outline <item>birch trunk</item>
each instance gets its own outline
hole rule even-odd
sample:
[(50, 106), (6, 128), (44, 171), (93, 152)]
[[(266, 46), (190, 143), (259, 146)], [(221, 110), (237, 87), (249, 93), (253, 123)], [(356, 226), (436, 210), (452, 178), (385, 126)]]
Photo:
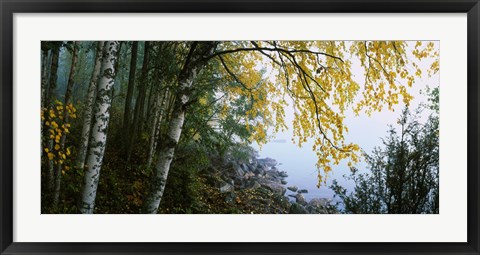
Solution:
[(152, 190), (146, 202), (145, 209), (147, 213), (153, 214), (157, 213), (164, 191), (171, 163), (174, 157), (175, 149), (180, 137), (185, 118), (186, 107), (190, 99), (192, 85), (198, 73), (206, 62), (205, 57), (211, 54), (216, 44), (215, 42), (194, 42), (191, 47), (189, 54), (178, 78), (178, 89), (176, 93), (176, 98), (165, 139), (159, 151), (156, 166), (154, 179), (152, 185)]
[(157, 92), (154, 98), (154, 105), (153, 110), (154, 114), (153, 119), (153, 123), (151, 127), (150, 134), (150, 139), (149, 150), (148, 154), (147, 167), (150, 168), (153, 160), (157, 137), (158, 132), (161, 122), (162, 118), (162, 114), (164, 110), (164, 104), (165, 98), (167, 94), (167, 89), (165, 89), (165, 91), (162, 96), (161, 92), (160, 94), (157, 88)]
[(81, 142), (78, 154), (77, 163), (77, 168), (83, 169), (85, 165), (86, 156), (90, 134), (92, 118), (93, 105), (95, 100), (97, 89), (97, 84), (99, 77), (102, 60), (104, 41), (97, 42), (96, 51), (95, 63), (91, 78), (86, 101), (83, 120), (83, 125), (81, 138)]
[[(53, 99), (53, 95), (56, 88), (57, 76), (59, 58), (60, 48), (60, 43), (54, 45), (54, 47), (52, 50), (52, 60), (50, 68), (50, 75), (48, 85), (46, 89), (46, 93), (45, 100), (46, 100), (45, 105), (47, 109), (47, 114), (51, 106)], [(55, 167), (54, 160), (48, 160), (48, 188), (49, 192), (53, 192), (55, 184), (54, 165)], [(52, 151), (53, 147), (53, 139), (49, 138), (48, 147), (49, 151)]]
[[(74, 80), (76, 72), (76, 68), (78, 57), (77, 53), (79, 45), (79, 41), (75, 41), (72, 54), (72, 62), (71, 66), (65, 94), (64, 102), (63, 119), (63, 123), (66, 124), (69, 122), (69, 115), (67, 109), (67, 107), (71, 102), (72, 89), (74, 84)], [(53, 208), (57, 208), (59, 200), (60, 190), (61, 188), (62, 170), (63, 163), (60, 160), (57, 164), (57, 169), (55, 175), (55, 188), (53, 200)], [(60, 146), (60, 151), (65, 154), (65, 146), (67, 134), (66, 132), (63, 132), (63, 136), (61, 137)]]
[(49, 78), (48, 85), (46, 89), (46, 94), (45, 98), (47, 106), (51, 103), (53, 98), (53, 93), (54, 95), (56, 88), (57, 76), (59, 57), (61, 45), (55, 44), (53, 47), (52, 52), (52, 59), (50, 69), (50, 73)]
[(94, 210), (95, 201), (100, 172), (102, 166), (107, 137), (107, 132), (110, 116), (110, 110), (112, 98), (111, 95), (111, 90), (114, 84), (115, 66), (119, 41), (109, 41), (105, 43), (105, 48), (100, 75), (101, 75), (98, 84), (98, 90), (95, 105), (93, 126), (91, 131), (91, 135), (88, 152), (86, 169), (82, 194), (82, 199), (80, 207), (80, 212), (86, 214), (92, 214)]

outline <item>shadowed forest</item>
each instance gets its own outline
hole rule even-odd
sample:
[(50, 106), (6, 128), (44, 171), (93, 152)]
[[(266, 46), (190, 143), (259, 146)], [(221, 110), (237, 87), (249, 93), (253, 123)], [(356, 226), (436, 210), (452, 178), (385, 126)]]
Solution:
[[(154, 214), (158, 213), (191, 214), (329, 214), (333, 213), (362, 214), (408, 214), (439, 213), (439, 83), (425, 84), (426, 77), (439, 77), (439, 42), (419, 41), (42, 41), (41, 46), (41, 188), (41, 212), (45, 214)], [(308, 168), (315, 168), (317, 188), (333, 190), (334, 197), (305, 198), (306, 189), (288, 184), (290, 172), (278, 162), (286, 159), (262, 158), (254, 147), (269, 144), (279, 132), (291, 132), (291, 143), (300, 147), (308, 145), (318, 161)], [(369, 152), (363, 149), (358, 137), (349, 136), (349, 119), (366, 116), (372, 119), (382, 111), (394, 116), (396, 121), (389, 124), (387, 133), (379, 133), (375, 148)], [(349, 172), (342, 179), (330, 177), (341, 168)]]

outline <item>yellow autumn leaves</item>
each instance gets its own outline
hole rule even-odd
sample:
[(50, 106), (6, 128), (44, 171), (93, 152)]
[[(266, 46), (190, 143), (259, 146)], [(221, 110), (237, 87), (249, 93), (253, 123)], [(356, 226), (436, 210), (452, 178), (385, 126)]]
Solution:
[[(55, 100), (52, 107), (50, 109), (44, 108), (41, 113), (41, 118), (47, 128), (46, 132), (46, 137), (49, 141), (45, 141), (44, 150), (48, 159), (56, 164), (63, 164), (68, 158), (71, 154), (71, 149), (67, 147), (67, 148), (62, 149), (61, 143), (63, 136), (70, 132), (71, 124), (65, 122), (64, 117), (65, 110), (69, 119), (74, 119), (77, 117), (76, 112), (77, 111), (73, 104), (69, 104), (65, 106), (59, 100)], [(65, 165), (62, 170), (63, 174), (71, 168)]]
[[(438, 53), (432, 43), (417, 42), (412, 53), (408, 52), (412, 47), (405, 41), (281, 41), (271, 42), (259, 41), (254, 44), (263, 51), (242, 51), (223, 56), (223, 62), (230, 69), (223, 72), (226, 77), (233, 73), (237, 76), (230, 81), (242, 84), (237, 86), (230, 86), (226, 88), (230, 98), (245, 97), (253, 99), (252, 107), (246, 112), (245, 121), (246, 127), (251, 133), (251, 140), (261, 144), (267, 141), (267, 129), (273, 126), (275, 131), (285, 127), (285, 109), (289, 103), (294, 109), (293, 132), (293, 142), (300, 146), (310, 139), (314, 141), (313, 148), (318, 157), (317, 166), (319, 170), (319, 184), (327, 180), (324, 177), (332, 170), (332, 165), (346, 159), (349, 166), (359, 162), (360, 148), (355, 144), (345, 142), (345, 135), (348, 129), (344, 123), (345, 111), (351, 108), (356, 115), (363, 113), (369, 115), (387, 108), (393, 111), (393, 106), (401, 102), (408, 106), (413, 98), (408, 92), (408, 88), (413, 86), (415, 79), (422, 75), (422, 71), (416, 61), (429, 57), (436, 59), (430, 67), (429, 74), (439, 71)], [(352, 70), (353, 62), (363, 68), (363, 82), (359, 83)], [(238, 45), (238, 41), (223, 45), (227, 48), (253, 47), (250, 45)], [(226, 99), (224, 109), (231, 107)], [(290, 103), (286, 102), (285, 97), (289, 98)]]

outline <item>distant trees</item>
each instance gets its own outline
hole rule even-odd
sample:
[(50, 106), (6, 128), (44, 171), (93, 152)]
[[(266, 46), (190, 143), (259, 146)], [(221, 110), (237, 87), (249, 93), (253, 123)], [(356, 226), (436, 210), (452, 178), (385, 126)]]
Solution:
[[(43, 55), (42, 62), (42, 109), (41, 115), (42, 123), (42, 154), (46, 162), (42, 167), (42, 179), (47, 183), (43, 187), (46, 199), (44, 203), (53, 210), (57, 208), (61, 191), (62, 175), (69, 166), (65, 164), (71, 151), (66, 145), (66, 138), (70, 128), (72, 119), (76, 118), (76, 110), (71, 101), (77, 64), (79, 46), (79, 42), (44, 42), (41, 43)], [(70, 68), (65, 87), (65, 93), (61, 102), (57, 97), (57, 84), (59, 72), (60, 53), (63, 49), (71, 53)]]
[(414, 114), (405, 109), (398, 121), (399, 130), (391, 127), (387, 138), (383, 140), (384, 148), (377, 147), (370, 155), (365, 155), (368, 166), (368, 171), (361, 171), (353, 167), (349, 179), (354, 181), (355, 185), (354, 190), (350, 192), (335, 181), (331, 187), (342, 202), (346, 213), (379, 213), (402, 214), (439, 213), (439, 139), (438, 88), (431, 90), (430, 107), (434, 112), (429, 116), (427, 121), (423, 125), (418, 119), (419, 110)]

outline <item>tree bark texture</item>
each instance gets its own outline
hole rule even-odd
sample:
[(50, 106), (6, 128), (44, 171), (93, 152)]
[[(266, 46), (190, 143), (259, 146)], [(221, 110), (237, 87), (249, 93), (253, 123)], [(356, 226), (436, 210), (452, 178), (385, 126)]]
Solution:
[(117, 54), (119, 43), (118, 41), (107, 41), (104, 46), (105, 48), (100, 75), (97, 94), (94, 111), (94, 116), (89, 145), (85, 175), (84, 179), (84, 183), (80, 208), (80, 212), (86, 214), (92, 214), (94, 211), (95, 200), (99, 179), (101, 169), (107, 140), (107, 133), (110, 116), (110, 111), (112, 99), (111, 91), (114, 84), (115, 68), (115, 64), (117, 60)]
[(96, 51), (95, 63), (91, 78), (86, 100), (83, 121), (83, 125), (81, 137), (81, 142), (77, 158), (77, 167), (81, 169), (84, 168), (91, 129), (92, 119), (92, 113), (97, 91), (97, 84), (99, 77), (102, 62), (102, 58), (104, 45), (104, 41), (97, 42)]
[(192, 45), (181, 72), (178, 78), (178, 85), (176, 93), (176, 98), (172, 112), (172, 116), (169, 122), (166, 136), (163, 140), (162, 146), (159, 151), (155, 171), (155, 176), (153, 181), (152, 190), (146, 202), (145, 209), (147, 213), (153, 214), (157, 213), (164, 191), (171, 163), (174, 157), (175, 149), (181, 135), (185, 117), (186, 107), (192, 92), (192, 86), (197, 75), (206, 63), (206, 57), (212, 53), (217, 43), (215, 42), (194, 42)]

